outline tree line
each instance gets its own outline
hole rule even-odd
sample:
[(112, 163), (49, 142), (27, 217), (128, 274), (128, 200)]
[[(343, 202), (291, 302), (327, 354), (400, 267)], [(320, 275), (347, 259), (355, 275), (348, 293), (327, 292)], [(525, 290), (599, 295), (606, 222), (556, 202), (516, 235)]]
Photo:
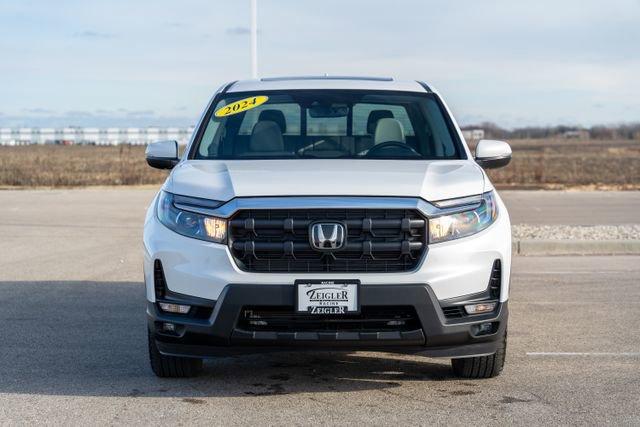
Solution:
[(555, 126), (532, 126), (517, 128), (511, 130), (503, 128), (491, 122), (484, 122), (476, 125), (463, 126), (462, 130), (481, 129), (485, 130), (485, 138), (506, 139), (537, 139), (570, 137), (576, 135), (584, 135), (589, 138), (596, 139), (615, 139), (640, 140), (640, 123), (613, 125), (599, 125), (588, 127), (581, 127), (561, 125)]

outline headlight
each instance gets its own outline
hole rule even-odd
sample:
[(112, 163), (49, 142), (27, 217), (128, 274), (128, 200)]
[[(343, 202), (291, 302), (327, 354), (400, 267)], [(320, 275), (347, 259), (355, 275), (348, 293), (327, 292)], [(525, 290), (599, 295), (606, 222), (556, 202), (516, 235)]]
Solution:
[[(473, 209), (463, 212), (429, 219), (429, 239), (430, 243), (437, 243), (469, 236), (485, 229), (494, 222), (497, 217), (497, 206), (493, 192), (488, 192), (483, 194), (480, 201), (480, 205)], [(448, 201), (448, 205), (454, 205)], [(462, 198), (466, 200), (470, 198)]]
[(173, 194), (162, 191), (160, 194), (157, 207), (157, 215), (160, 222), (170, 229), (185, 236), (217, 243), (226, 243), (227, 223), (226, 219), (209, 216), (177, 208), (174, 203), (175, 197)]

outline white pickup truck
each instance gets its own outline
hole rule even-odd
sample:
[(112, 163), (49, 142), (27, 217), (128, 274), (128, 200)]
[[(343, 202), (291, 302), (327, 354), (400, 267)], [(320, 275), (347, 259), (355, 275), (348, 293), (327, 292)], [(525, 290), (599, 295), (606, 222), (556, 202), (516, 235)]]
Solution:
[(506, 209), (483, 169), (507, 165), (512, 149), (503, 141), (480, 140), (473, 156), (451, 114), (438, 93), (425, 83), (381, 78), (351, 77), (296, 77), (239, 81), (225, 84), (212, 96), (182, 157), (174, 140), (149, 144), (146, 155), (150, 166), (172, 170), (148, 210), (144, 227), (145, 273), (150, 363), (158, 376), (179, 377), (196, 375), (202, 367), (202, 359), (235, 354), (282, 351), (360, 350), (392, 352), (451, 358), (454, 374), (469, 378), (487, 378), (500, 374), (505, 360), (511, 251), (510, 221)]

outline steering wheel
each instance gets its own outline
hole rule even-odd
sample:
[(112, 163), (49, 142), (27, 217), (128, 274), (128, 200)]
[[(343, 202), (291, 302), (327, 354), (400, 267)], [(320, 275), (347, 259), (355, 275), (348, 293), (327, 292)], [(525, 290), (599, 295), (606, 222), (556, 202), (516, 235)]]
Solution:
[(380, 151), (392, 148), (396, 148), (407, 152), (408, 156), (415, 157), (422, 157), (419, 153), (411, 147), (406, 144), (406, 143), (398, 141), (389, 141), (374, 145), (371, 149), (369, 149), (366, 156), (369, 157), (374, 157), (380, 154)]

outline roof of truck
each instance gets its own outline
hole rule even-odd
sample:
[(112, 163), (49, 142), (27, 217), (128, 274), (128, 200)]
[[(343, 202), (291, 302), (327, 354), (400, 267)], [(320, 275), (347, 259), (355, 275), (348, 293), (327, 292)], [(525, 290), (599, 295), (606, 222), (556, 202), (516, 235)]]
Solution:
[(368, 77), (346, 76), (301, 76), (297, 77), (276, 77), (237, 81), (230, 84), (226, 87), (226, 92), (238, 92), (280, 90), (311, 89), (353, 89), (403, 91), (418, 92), (431, 92), (428, 86), (422, 82), (406, 80), (398, 80), (388, 77)]

